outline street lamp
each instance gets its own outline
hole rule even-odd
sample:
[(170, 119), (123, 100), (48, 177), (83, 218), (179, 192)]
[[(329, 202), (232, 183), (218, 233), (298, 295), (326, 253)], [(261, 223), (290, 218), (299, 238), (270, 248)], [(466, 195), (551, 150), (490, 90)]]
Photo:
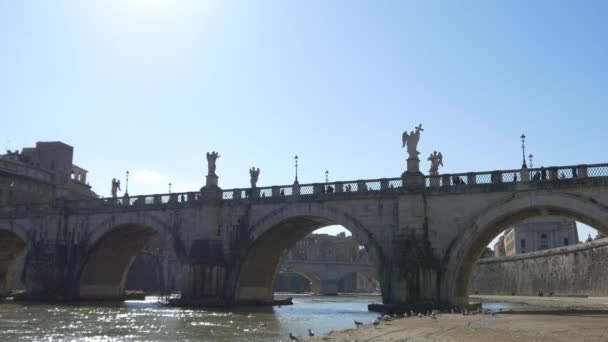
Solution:
[(325, 181), (327, 184), (329, 180), (328, 179), (328, 175), (329, 173), (327, 169), (325, 172)]
[(170, 181), (168, 184), (169, 194), (171, 194), (171, 188), (172, 184)]
[(529, 164), (530, 168), (533, 168), (533, 156), (531, 153), (529, 156)]
[(523, 133), (520, 138), (521, 138), (522, 143), (521, 148), (522, 146), (522, 169), (526, 169), (527, 167), (525, 157), (525, 139), (526, 137)]
[(295, 162), (295, 179), (294, 184), (299, 184), (298, 179), (298, 160), (299, 158), (296, 154), (294, 158)]
[(128, 193), (128, 187), (129, 175), (130, 173), (127, 169), (126, 174), (126, 183), (125, 192), (124, 196), (128, 197), (129, 196)]

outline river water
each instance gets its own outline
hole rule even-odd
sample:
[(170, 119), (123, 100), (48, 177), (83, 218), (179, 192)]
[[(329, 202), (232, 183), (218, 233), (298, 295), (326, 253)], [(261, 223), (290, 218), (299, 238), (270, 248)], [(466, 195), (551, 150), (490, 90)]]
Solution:
[(291, 306), (273, 307), (252, 307), (227, 310), (214, 310), (184, 309), (160, 306), (155, 298), (149, 297), (144, 301), (130, 301), (112, 304), (86, 303), (65, 305), (0, 302), (0, 341), (182, 341), (289, 341), (289, 332), (299, 337), (308, 337), (308, 327), (318, 336), (325, 334), (332, 330), (336, 331), (354, 327), (353, 319), (369, 323), (378, 315), (367, 311), (367, 304), (381, 301), (380, 296), (338, 296), (334, 297), (296, 296)]
[[(184, 309), (164, 306), (157, 303), (157, 298), (149, 297), (144, 301), (128, 301), (121, 303), (99, 303), (53, 304), (9, 302), (0, 302), (0, 341), (220, 341), (289, 341), (289, 332), (299, 337), (308, 337), (309, 327), (318, 337), (332, 331), (338, 331), (354, 327), (354, 320), (370, 323), (378, 314), (367, 311), (367, 304), (381, 301), (380, 296), (340, 296), (332, 297), (308, 296), (294, 296), (294, 305), (278, 307), (246, 307), (221, 310)], [(483, 307), (492, 311), (515, 310), (526, 310), (526, 305), (502, 303), (484, 303)]]

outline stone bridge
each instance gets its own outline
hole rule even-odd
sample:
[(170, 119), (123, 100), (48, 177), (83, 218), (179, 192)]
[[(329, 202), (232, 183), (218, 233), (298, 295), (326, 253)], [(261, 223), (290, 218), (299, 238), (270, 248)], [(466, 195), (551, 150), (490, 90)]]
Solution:
[(198, 192), (100, 199), (85, 201), (57, 201), (46, 204), (0, 208), (0, 289), (6, 293), (19, 283), (25, 290), (24, 297), (48, 300), (119, 299), (124, 295), (126, 275), (135, 256), (148, 240), (157, 235), (172, 242), (184, 275), (181, 287), (182, 299), (198, 303), (220, 300), (229, 303), (272, 299), (275, 279), (287, 250), (298, 241), (318, 228), (329, 225), (342, 225), (351, 231), (354, 238), (367, 248), (380, 280), (384, 303), (428, 303), (463, 304), (467, 302), (471, 272), (482, 251), (497, 234), (518, 221), (537, 216), (550, 215), (572, 218), (608, 234), (608, 163), (549, 168), (483, 172), (435, 176), (405, 174), (399, 178), (282, 186), (262, 188), (223, 190), (217, 186), (217, 176)]
[(367, 263), (320, 261), (292, 260), (288, 260), (283, 265), (280, 271), (286, 273), (296, 273), (302, 275), (311, 282), (311, 292), (323, 295), (334, 295), (338, 293), (339, 281), (348, 275), (356, 273), (363, 273), (372, 275), (376, 274), (376, 268), (374, 265)]

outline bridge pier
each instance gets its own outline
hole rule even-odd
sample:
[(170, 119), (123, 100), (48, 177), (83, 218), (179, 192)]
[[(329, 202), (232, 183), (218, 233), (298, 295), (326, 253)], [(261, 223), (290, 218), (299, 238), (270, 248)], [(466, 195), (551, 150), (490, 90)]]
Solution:
[(26, 253), (22, 271), (20, 273), (21, 279), (25, 286), (25, 291), (17, 296), (16, 299), (31, 300), (54, 301), (67, 301), (79, 299), (79, 293), (78, 276), (77, 272), (80, 268), (80, 263), (84, 258), (83, 250), (82, 246), (62, 243), (46, 243), (43, 241), (33, 244)]

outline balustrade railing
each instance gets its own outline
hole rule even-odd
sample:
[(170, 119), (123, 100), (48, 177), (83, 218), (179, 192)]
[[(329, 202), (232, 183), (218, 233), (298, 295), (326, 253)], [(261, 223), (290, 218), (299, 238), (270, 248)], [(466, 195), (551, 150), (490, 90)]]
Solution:
[[(225, 201), (303, 196), (345, 196), (366, 193), (375, 193), (400, 191), (419, 181), (420, 186), (415, 189), (426, 189), (431, 191), (452, 188), (456, 189), (466, 187), (521, 183), (538, 184), (545, 182), (573, 182), (580, 179), (603, 177), (608, 177), (608, 164), (595, 164), (591, 165), (582, 165), (495, 171), (443, 174), (435, 176), (421, 176), (411, 184), (409, 180), (405, 185), (402, 178), (328, 182), (329, 183), (299, 184), (254, 188), (256, 189), (236, 189), (222, 190), (221, 199)], [(48, 203), (0, 207), (0, 216), (7, 215), (11, 213), (42, 212), (64, 206), (69, 210), (114, 210), (122, 208), (137, 208), (157, 206), (185, 206), (201, 201), (201, 194), (197, 192), (144, 195), (112, 198), (103, 198), (88, 200), (71, 200), (52, 204)]]

